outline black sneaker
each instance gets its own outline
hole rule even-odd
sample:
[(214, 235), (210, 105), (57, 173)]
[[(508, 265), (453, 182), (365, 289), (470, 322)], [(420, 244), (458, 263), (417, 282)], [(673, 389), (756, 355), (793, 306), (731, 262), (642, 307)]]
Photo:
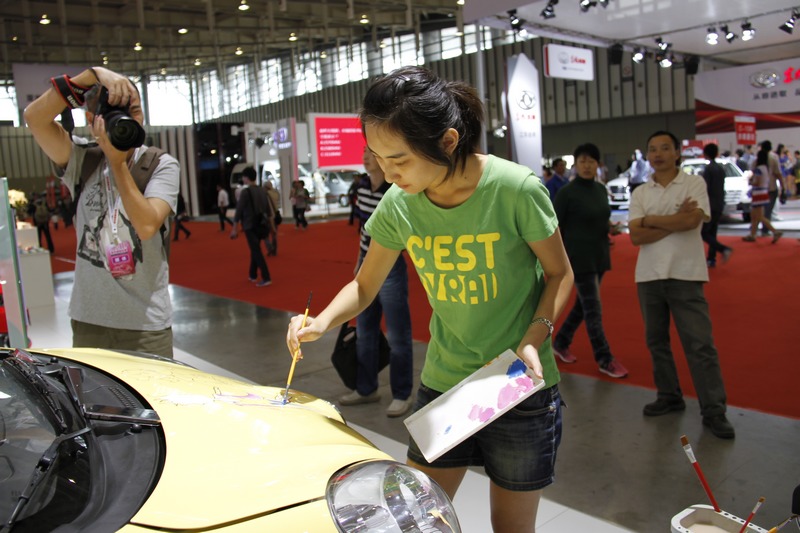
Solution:
[(643, 414), (646, 416), (659, 416), (667, 414), (674, 411), (681, 411), (685, 410), (685, 402), (682, 400), (671, 401), (658, 398), (656, 401), (645, 405), (643, 409)]
[(722, 439), (731, 439), (735, 438), (735, 432), (733, 427), (724, 414), (713, 416), (703, 417), (703, 425), (709, 428), (713, 435)]

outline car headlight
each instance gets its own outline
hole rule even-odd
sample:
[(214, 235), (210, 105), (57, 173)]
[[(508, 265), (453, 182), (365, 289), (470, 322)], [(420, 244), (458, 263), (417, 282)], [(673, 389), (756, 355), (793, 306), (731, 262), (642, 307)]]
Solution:
[(410, 531), (452, 533), (461, 532), (453, 505), (444, 490), (423, 473), (411, 467), (392, 461), (375, 461), (346, 467), (335, 474), (329, 481), (326, 497), (330, 511), (339, 530), (344, 533), (366, 532), (375, 533), (400, 533)]

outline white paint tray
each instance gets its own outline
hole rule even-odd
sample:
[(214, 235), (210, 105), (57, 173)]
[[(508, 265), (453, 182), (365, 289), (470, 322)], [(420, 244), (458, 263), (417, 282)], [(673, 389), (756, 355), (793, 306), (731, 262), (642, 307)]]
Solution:
[[(711, 505), (698, 504), (689, 507), (674, 516), (671, 522), (671, 533), (739, 533), (746, 520), (724, 511), (716, 512)], [(765, 529), (750, 523), (745, 531), (749, 533), (768, 533)], [(694, 529), (693, 526), (703, 526)]]

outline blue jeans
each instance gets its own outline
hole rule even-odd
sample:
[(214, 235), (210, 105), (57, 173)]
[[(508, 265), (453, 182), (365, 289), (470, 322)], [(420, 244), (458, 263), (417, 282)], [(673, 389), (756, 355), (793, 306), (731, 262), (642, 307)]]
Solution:
[(717, 352), (711, 333), (712, 327), (702, 282), (668, 279), (636, 283), (645, 327), (646, 342), (652, 358), (654, 379), (658, 398), (670, 401), (677, 401), (683, 398), (670, 342), (670, 315), (672, 316), (686, 357), (703, 417), (713, 416), (726, 413), (726, 395)]
[(610, 362), (613, 358), (604, 330), (602, 322), (602, 307), (600, 297), (600, 285), (604, 272), (590, 273), (575, 274), (574, 279), (577, 295), (574, 305), (555, 337), (553, 343), (554, 348), (560, 350), (568, 348), (572, 343), (574, 335), (581, 323), (585, 321), (587, 331), (593, 350), (595, 360), (600, 365)]
[(387, 338), (390, 348), (390, 382), (393, 398), (403, 400), (407, 399), (411, 394), (413, 386), (413, 360), (411, 322), (408, 298), (408, 279), (407, 268), (404, 257), (401, 255), (391, 270), (374, 301), (357, 317), (357, 334), (356, 345), (358, 362), (357, 381), (357, 392), (362, 395), (372, 394), (378, 387), (379, 341), (382, 315), (386, 316)]

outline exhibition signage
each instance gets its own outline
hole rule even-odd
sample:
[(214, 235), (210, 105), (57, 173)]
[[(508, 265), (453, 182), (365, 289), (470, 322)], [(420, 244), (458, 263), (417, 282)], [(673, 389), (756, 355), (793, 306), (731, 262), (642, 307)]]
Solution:
[(363, 163), (363, 151), (366, 144), (363, 135), (360, 120), (356, 114), (308, 114), (308, 122), (311, 129), (312, 153), (312, 164), (315, 169), (361, 167)]
[(586, 81), (590, 81), (594, 79), (594, 68), (593, 53), (591, 49), (580, 48), (569, 46), (554, 44), (546, 44), (544, 47), (544, 62), (545, 66), (544, 73), (545, 77), (562, 78)]
[[(755, 133), (756, 123), (758, 130), (796, 128), (800, 125), (800, 77), (800, 61), (794, 59), (715, 70), (698, 73), (694, 79), (696, 119), (696, 130), (699, 135), (720, 132)], [(745, 115), (752, 119), (753, 123), (740, 119)], [(753, 138), (740, 144), (755, 144)]]
[(736, 143), (742, 145), (752, 145), (756, 144), (756, 118), (752, 116), (740, 115), (736, 115), (734, 118), (735, 131), (736, 135)]
[(511, 154), (513, 160), (534, 170), (537, 174), (541, 176), (542, 160), (542, 129), (538, 71), (532, 62), (523, 53), (509, 58), (508, 63), (507, 97), (506, 102), (511, 144)]

